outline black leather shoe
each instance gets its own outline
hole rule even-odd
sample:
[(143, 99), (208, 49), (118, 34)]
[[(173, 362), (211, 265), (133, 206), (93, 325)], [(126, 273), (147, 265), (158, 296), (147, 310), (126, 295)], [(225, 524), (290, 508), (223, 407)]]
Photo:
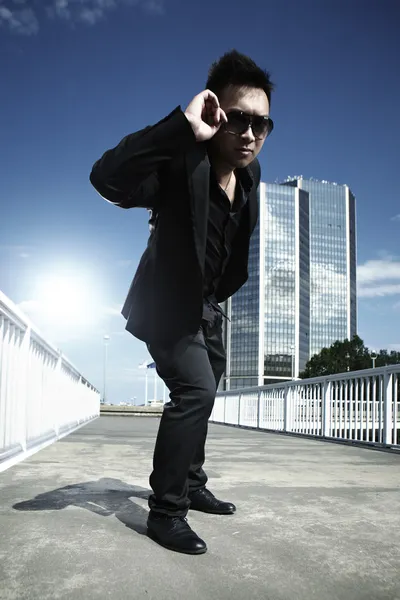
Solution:
[(236, 511), (235, 505), (231, 503), (218, 500), (207, 488), (203, 488), (193, 493), (189, 494), (190, 503), (190, 509), (208, 513), (225, 515), (232, 514)]
[(150, 512), (147, 522), (147, 535), (156, 542), (166, 548), (178, 552), (189, 554), (201, 554), (207, 551), (206, 543), (201, 539), (197, 535), (190, 527), (185, 517), (173, 517)]

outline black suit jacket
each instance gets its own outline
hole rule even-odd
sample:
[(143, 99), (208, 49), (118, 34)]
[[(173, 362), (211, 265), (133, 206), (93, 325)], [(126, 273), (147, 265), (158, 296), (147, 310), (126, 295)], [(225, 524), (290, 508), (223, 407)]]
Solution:
[[(184, 335), (197, 333), (201, 322), (203, 307), (203, 284), (209, 202), (209, 178), (210, 168), (206, 143), (197, 143), (192, 129), (182, 110), (178, 106), (171, 114), (157, 124), (125, 137), (114, 149), (108, 151), (94, 164), (90, 177), (91, 184), (105, 199), (122, 208), (142, 207), (153, 210), (155, 225), (129, 290), (122, 312), (127, 321), (126, 329), (136, 337), (148, 343), (174, 340)], [(256, 158), (249, 167), (254, 183), (249, 199), (245, 207), (237, 233), (233, 241), (231, 256), (216, 292), (217, 302), (222, 302), (234, 294), (246, 281), (250, 237), (257, 223), (258, 213), (257, 189), (260, 181), (260, 167)]]

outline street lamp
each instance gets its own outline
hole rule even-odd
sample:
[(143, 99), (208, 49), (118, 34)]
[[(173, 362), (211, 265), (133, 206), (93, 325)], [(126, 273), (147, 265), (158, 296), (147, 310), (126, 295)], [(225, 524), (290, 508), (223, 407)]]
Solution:
[(108, 345), (110, 338), (110, 336), (106, 335), (105, 334), (103, 338), (104, 344), (104, 361), (103, 382), (103, 404), (107, 403), (106, 402), (106, 392), (107, 376), (107, 372), (108, 350)]
[(377, 358), (377, 356), (375, 352), (372, 352), (371, 354), (372, 364), (372, 368), (375, 368), (375, 362)]

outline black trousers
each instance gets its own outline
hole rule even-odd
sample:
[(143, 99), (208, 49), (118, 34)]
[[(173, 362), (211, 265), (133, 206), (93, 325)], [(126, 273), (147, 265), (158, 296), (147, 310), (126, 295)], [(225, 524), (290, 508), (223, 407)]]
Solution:
[(203, 319), (201, 327), (197, 335), (184, 338), (173, 344), (163, 346), (155, 344), (147, 345), (156, 366), (157, 371), (170, 391), (170, 402), (165, 404), (158, 431), (153, 460), (153, 471), (150, 477), (150, 483), (153, 493), (149, 499), (149, 506), (152, 511), (173, 516), (186, 516), (190, 505), (188, 494), (205, 486), (207, 481), (207, 476), (203, 469), (205, 458), (205, 445), (208, 428), (208, 421), (213, 408), (217, 387), (226, 367), (226, 355), (222, 340), (222, 316), (217, 313), (211, 323)]

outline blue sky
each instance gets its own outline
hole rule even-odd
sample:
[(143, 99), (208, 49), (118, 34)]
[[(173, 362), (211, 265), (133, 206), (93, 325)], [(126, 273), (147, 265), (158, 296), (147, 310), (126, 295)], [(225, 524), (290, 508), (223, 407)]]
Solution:
[[(146, 245), (148, 231), (146, 210), (123, 211), (102, 200), (91, 187), (88, 179), (93, 161), (127, 134), (159, 120), (180, 104), (183, 110), (195, 94), (203, 89), (211, 62), (233, 47), (251, 56), (261, 67), (269, 69), (276, 84), (271, 113), (276, 125), (260, 156), (264, 181), (281, 181), (291, 174), (349, 184), (357, 199), (358, 271), (359, 284), (358, 333), (370, 348), (400, 348), (400, 202), (398, 196), (398, 176), (400, 160), (399, 71), (400, 39), (398, 33), (400, 6), (397, 0), (249, 0), (244, 3), (202, 1), (192, 3), (167, 0), (0, 0), (1, 139), (0, 290), (16, 302), (97, 388), (102, 388), (103, 335), (110, 335), (108, 396), (116, 402), (133, 397), (143, 400), (144, 372), (136, 367), (148, 356), (145, 346), (124, 331), (124, 321), (119, 312), (140, 257)], [(76, 291), (68, 309), (62, 301), (66, 284)]]

